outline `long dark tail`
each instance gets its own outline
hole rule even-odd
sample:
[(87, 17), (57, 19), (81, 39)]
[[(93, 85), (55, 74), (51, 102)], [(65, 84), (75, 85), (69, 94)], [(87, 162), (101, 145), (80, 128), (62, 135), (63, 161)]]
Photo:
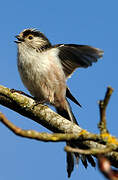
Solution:
[[(69, 102), (66, 100), (66, 109), (58, 108), (56, 108), (58, 114), (59, 114), (65, 118), (77, 124), (78, 124), (74, 115), (70, 106)], [(68, 152), (67, 153), (67, 157), (66, 155), (67, 163), (67, 167), (68, 177), (72, 176), (71, 175), (72, 170), (73, 172), (74, 166), (74, 153)], [(71, 145), (68, 141), (67, 144), (67, 145)]]
[[(69, 120), (78, 125), (78, 123), (73, 113), (70, 105), (67, 99), (66, 100), (66, 109), (61, 109), (63, 108), (56, 107), (57, 113), (61, 115), (63, 117)], [(67, 152), (67, 157), (66, 155), (67, 163), (67, 167), (68, 177), (70, 177), (72, 172), (74, 168), (74, 155), (76, 159), (76, 161), (77, 163), (79, 159), (79, 155), (80, 154), (76, 153)], [(93, 156), (87, 155), (89, 156), (82, 155), (81, 158), (82, 162), (85, 167), (87, 167), (87, 160), (89, 161), (91, 165), (95, 167), (95, 163), (92, 157)], [(72, 142), (67, 142), (67, 145), (74, 147), (77, 147), (77, 145)]]
[(61, 115), (63, 117), (75, 123), (76, 124), (78, 124), (76, 119), (73, 113), (70, 105), (67, 99), (66, 100), (66, 109), (63, 109), (59, 107), (60, 108), (57, 107), (56, 109), (57, 113)]

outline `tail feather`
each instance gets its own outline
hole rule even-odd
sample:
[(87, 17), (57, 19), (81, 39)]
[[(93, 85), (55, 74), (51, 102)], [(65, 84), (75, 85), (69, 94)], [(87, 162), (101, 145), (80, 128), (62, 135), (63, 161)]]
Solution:
[(67, 158), (67, 167), (68, 179), (71, 175), (72, 170), (73, 172), (74, 166), (74, 158), (73, 153), (69, 152), (67, 152), (66, 156), (67, 154), (66, 160)]
[[(66, 101), (66, 109), (64, 109), (57, 107), (56, 109), (58, 114), (59, 114), (63, 117), (77, 124), (78, 124), (74, 115), (72, 112), (71, 108), (68, 101)], [(74, 153), (68, 152), (67, 153), (66, 159), (67, 163), (67, 169), (68, 177), (70, 177), (72, 172), (74, 168)], [(71, 146), (72, 143), (67, 142), (67, 145)], [(79, 154), (78, 155), (79, 157)]]
[[(74, 155), (76, 159), (77, 164), (80, 156), (82, 161), (82, 162), (85, 167), (86, 169), (87, 167), (87, 159), (90, 164), (91, 162), (91, 165), (95, 167), (95, 163), (91, 155), (90, 157), (88, 154), (87, 158), (85, 155), (81, 155), (81, 156), (77, 153), (73, 153), (69, 152), (68, 154), (67, 152), (67, 167), (68, 177), (70, 177), (72, 172), (74, 168)], [(66, 99), (66, 109), (61, 109), (63, 108), (56, 107), (57, 113), (61, 115), (63, 117), (69, 120), (78, 125), (77, 121), (74, 115), (70, 106), (69, 102)], [(78, 145), (72, 142), (67, 142), (67, 146), (68, 145), (72, 147), (78, 147)]]
[(56, 107), (56, 109), (57, 113), (61, 115), (63, 117), (77, 124), (78, 124), (76, 119), (74, 115), (70, 106), (69, 102), (66, 100), (66, 109), (63, 109), (59, 107), (60, 108)]

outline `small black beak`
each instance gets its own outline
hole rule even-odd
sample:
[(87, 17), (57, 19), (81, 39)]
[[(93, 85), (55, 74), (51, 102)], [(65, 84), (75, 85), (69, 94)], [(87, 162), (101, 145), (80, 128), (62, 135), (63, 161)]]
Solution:
[(20, 43), (24, 41), (23, 38), (22, 38), (18, 35), (17, 35), (14, 37), (18, 39), (13, 42), (17, 43)]

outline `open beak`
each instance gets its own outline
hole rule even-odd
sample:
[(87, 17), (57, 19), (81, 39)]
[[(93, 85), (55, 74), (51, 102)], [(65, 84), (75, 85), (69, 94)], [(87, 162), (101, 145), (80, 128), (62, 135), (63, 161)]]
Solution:
[(20, 43), (24, 41), (24, 39), (18, 35), (17, 35), (14, 37), (18, 39), (13, 42), (17, 43)]

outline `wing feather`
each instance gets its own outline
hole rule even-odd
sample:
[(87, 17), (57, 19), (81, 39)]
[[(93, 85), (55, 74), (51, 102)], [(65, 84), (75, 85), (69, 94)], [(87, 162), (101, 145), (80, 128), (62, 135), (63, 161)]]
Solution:
[(76, 68), (82, 67), (86, 68), (92, 65), (93, 62), (97, 62), (97, 60), (103, 56), (103, 51), (100, 49), (96, 48), (86, 45), (67, 44), (60, 44), (53, 46), (59, 49), (59, 51), (58, 55), (61, 60), (61, 63), (63, 67), (66, 77), (69, 77), (73, 72)]

